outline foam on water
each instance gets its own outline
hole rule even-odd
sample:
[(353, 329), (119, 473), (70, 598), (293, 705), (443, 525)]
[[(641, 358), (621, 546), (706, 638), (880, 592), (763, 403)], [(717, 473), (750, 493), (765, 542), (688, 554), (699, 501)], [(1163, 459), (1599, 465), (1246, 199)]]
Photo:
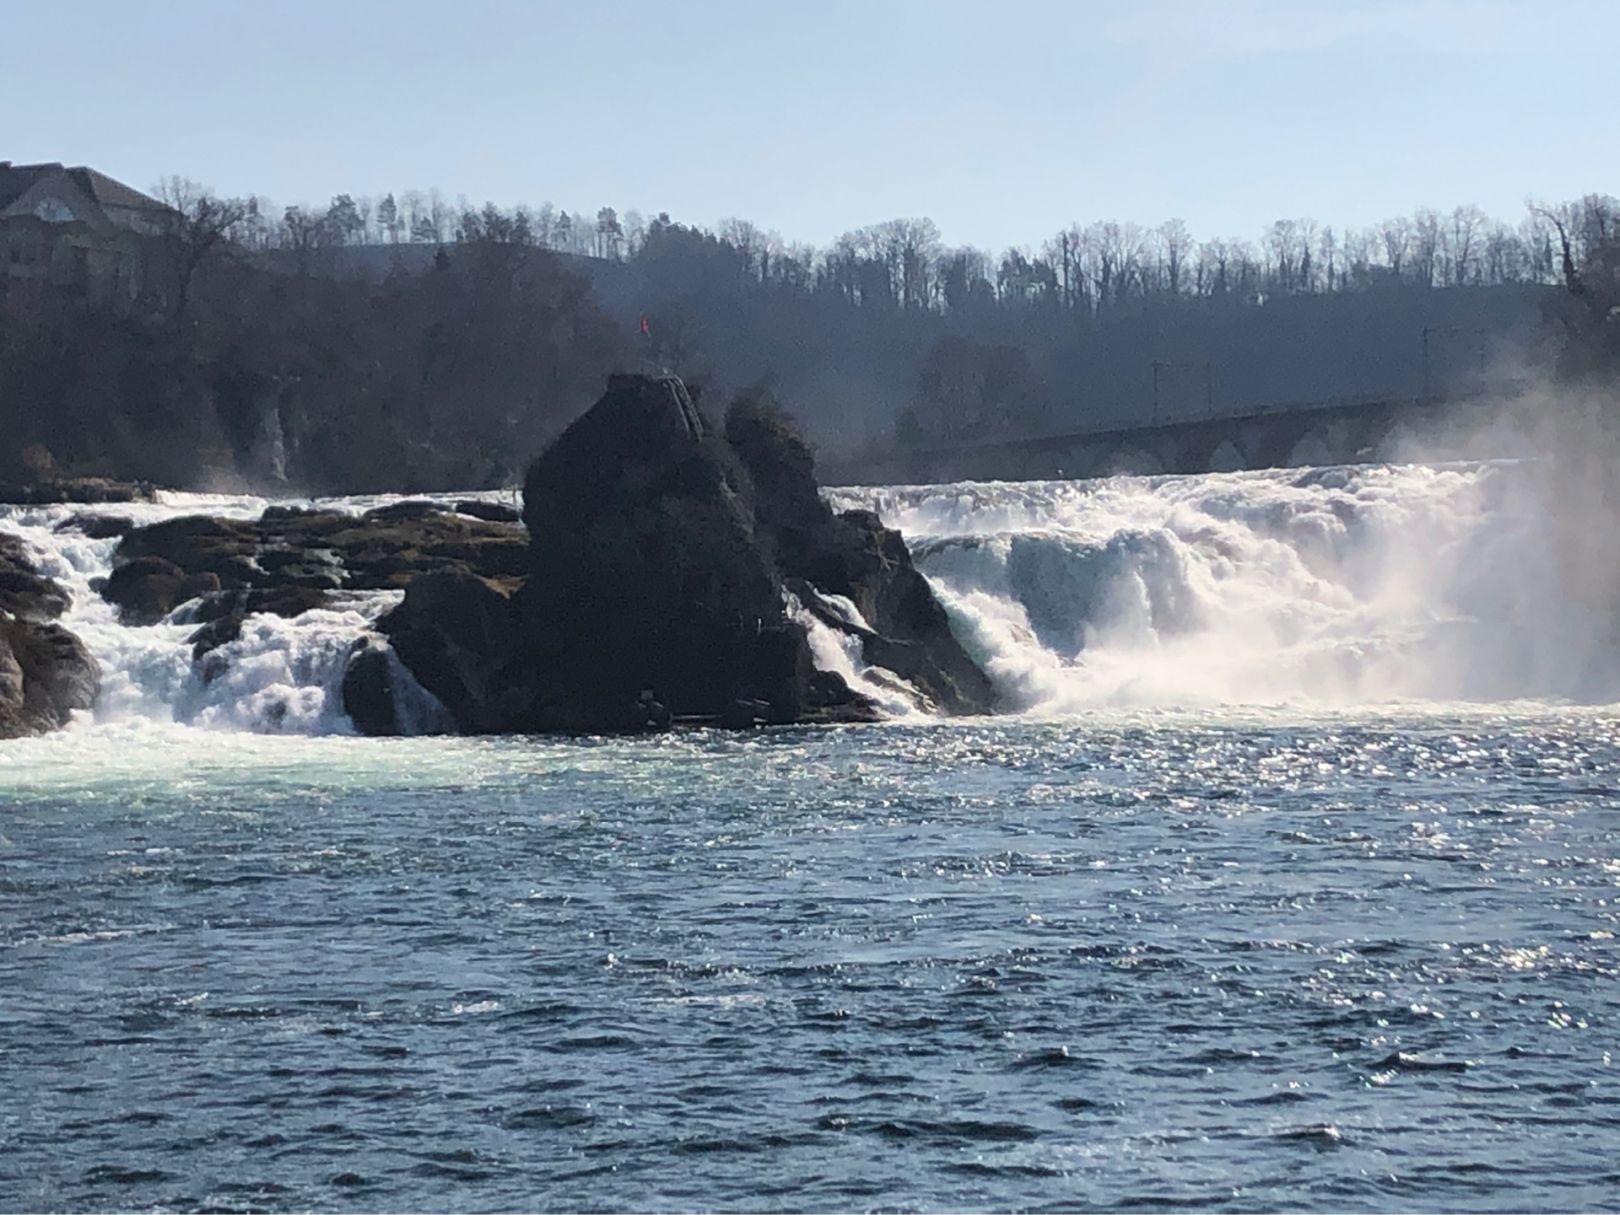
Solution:
[[(832, 627), (807, 609), (796, 596), (789, 592), (784, 595), (789, 616), (805, 628), (813, 661), (818, 669), (841, 675), (852, 689), (872, 699), (887, 716), (900, 719), (925, 716), (928, 708), (927, 701), (915, 687), (894, 673), (866, 662), (859, 636)], [(823, 594), (822, 603), (855, 629), (866, 630), (871, 628), (852, 601), (843, 596)]]
[[(341, 703), (341, 679), (349, 650), (383, 612), (399, 602), (400, 592), (364, 592), (337, 596), (335, 606), (288, 620), (269, 615), (249, 616), (236, 640), (218, 648), (204, 667), (194, 663), (190, 638), (196, 630), (191, 605), (182, 605), (157, 625), (126, 627), (96, 590), (94, 581), (109, 574), (119, 539), (92, 539), (67, 524), (76, 515), (120, 516), (143, 525), (186, 515), (208, 515), (236, 519), (256, 519), (270, 503), (258, 497), (163, 493), (158, 502), (109, 505), (0, 508), (0, 528), (27, 541), (42, 573), (65, 586), (73, 601), (61, 623), (84, 641), (102, 668), (102, 691), (88, 725), (130, 722), (185, 725), (212, 730), (305, 734), (353, 732)], [(336, 500), (321, 505), (357, 513), (371, 505), (368, 500)]]

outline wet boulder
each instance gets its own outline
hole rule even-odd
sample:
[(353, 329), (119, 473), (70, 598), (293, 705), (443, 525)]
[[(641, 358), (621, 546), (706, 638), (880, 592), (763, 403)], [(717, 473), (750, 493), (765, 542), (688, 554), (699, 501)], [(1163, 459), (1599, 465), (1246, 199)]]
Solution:
[(368, 636), (357, 642), (350, 653), (341, 688), (345, 711), (360, 734), (375, 737), (452, 733), (459, 727), (442, 704), (419, 684), (382, 639)]
[(57, 730), (69, 722), (74, 712), (91, 709), (100, 688), (99, 666), (79, 638), (60, 626), (22, 619), (0, 612), (0, 740)]
[(117, 566), (100, 587), (102, 597), (117, 608), (120, 621), (127, 625), (152, 625), (163, 619), (178, 605), (220, 590), (220, 578), (212, 572), (192, 574), (162, 557), (142, 556)]
[(441, 570), (418, 577), (407, 588), (403, 602), (378, 623), (378, 629), (417, 681), (447, 709), (461, 733), (489, 733), (519, 729), (531, 718), (534, 696), (522, 666), (517, 645), (519, 624), (516, 604), (508, 588), (472, 574)]
[(54, 581), (42, 575), (19, 538), (0, 532), (0, 611), (24, 619), (40, 622), (52, 620), (63, 614), (71, 605), (71, 595)]
[(361, 734), (372, 737), (396, 737), (402, 733), (400, 703), (402, 696), (396, 665), (390, 661), (386, 648), (366, 638), (356, 644), (348, 659), (342, 685), (344, 711)]

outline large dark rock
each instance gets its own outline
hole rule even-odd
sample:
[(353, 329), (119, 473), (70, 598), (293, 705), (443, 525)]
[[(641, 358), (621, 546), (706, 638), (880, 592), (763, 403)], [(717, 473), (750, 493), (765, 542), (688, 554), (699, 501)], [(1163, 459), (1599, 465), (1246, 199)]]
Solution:
[(55, 619), (71, 606), (71, 595), (52, 580), (43, 576), (30, 558), (22, 541), (14, 536), (0, 532), (0, 610), (21, 618), (38, 622)]
[[(889, 664), (944, 712), (985, 712), (994, 701), (988, 681), (951, 636), (944, 614), (897, 535), (866, 515), (835, 516), (819, 496), (810, 449), (777, 412), (746, 403), (733, 406), (724, 434), (716, 431), (674, 377), (614, 376), (604, 397), (533, 464), (526, 479), (524, 513), (529, 545), (528, 580), (514, 597), (474, 576), (417, 578), (401, 607), (380, 625), (401, 660), (467, 730), (631, 730), (688, 718), (732, 725), (809, 720), (872, 720), (876, 707), (834, 674), (815, 670), (804, 627), (787, 613), (785, 592), (797, 584), (834, 625), (859, 634), (870, 661)], [(855, 602), (869, 628), (830, 610), (811, 584)], [(375, 665), (355, 694), (382, 686)]]
[(178, 605), (220, 590), (219, 576), (212, 572), (189, 573), (174, 562), (155, 556), (141, 556), (116, 567), (100, 588), (102, 597), (117, 608), (121, 623), (132, 625), (152, 625), (163, 619)]
[(359, 733), (373, 737), (394, 737), (402, 733), (400, 704), (402, 697), (395, 666), (384, 647), (368, 640), (358, 643), (349, 656), (342, 686), (343, 708)]
[(55, 730), (67, 724), (74, 712), (91, 708), (99, 690), (100, 674), (98, 665), (78, 637), (59, 626), (21, 619), (0, 613), (0, 740)]
[(350, 653), (342, 685), (342, 693), (345, 710), (358, 732), (371, 736), (388, 736), (450, 733), (459, 728), (442, 704), (428, 694), (402, 665), (386, 643), (374, 638), (365, 638), (358, 642)]
[(510, 590), (473, 574), (443, 571), (422, 575), (408, 586), (402, 604), (379, 622), (378, 628), (423, 688), (444, 704), (462, 733), (500, 732), (530, 719), (535, 695), (526, 677), (518, 650), (519, 618)]
[(713, 432), (678, 379), (616, 376), (601, 401), (570, 427), (531, 467), (525, 483), (525, 517), (530, 535), (531, 577), (522, 594), (523, 646), (540, 694), (536, 725), (555, 728), (616, 729), (634, 723), (644, 691), (679, 715), (720, 718), (738, 700), (799, 699), (803, 674), (811, 669), (802, 631), (785, 617), (779, 577), (755, 531), (751, 485), (723, 437)]
[(67, 592), (37, 570), (19, 537), (0, 533), (0, 740), (53, 730), (67, 724), (73, 712), (91, 707), (99, 690), (100, 669), (80, 639), (52, 621), (72, 604)]

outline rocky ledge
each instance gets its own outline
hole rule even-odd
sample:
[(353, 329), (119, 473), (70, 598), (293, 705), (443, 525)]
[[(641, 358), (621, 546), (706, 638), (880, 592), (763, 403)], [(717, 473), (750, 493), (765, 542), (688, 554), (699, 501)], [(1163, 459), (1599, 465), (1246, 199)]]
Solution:
[(116, 550), (114, 570), (99, 589), (127, 625), (155, 624), (184, 602), (202, 600), (192, 618), (209, 623), (209, 648), (231, 639), (244, 617), (262, 611), (290, 617), (330, 604), (334, 592), (402, 589), (422, 574), (444, 572), (473, 573), (499, 581), (521, 580), (526, 570), (527, 539), (516, 522), (494, 522), (432, 503), (406, 501), (359, 515), (294, 507), (272, 507), (252, 521), (189, 515), (126, 531)]
[(54, 730), (66, 724), (74, 712), (91, 708), (99, 689), (100, 673), (95, 661), (77, 637), (53, 622), (71, 605), (67, 592), (36, 569), (18, 538), (0, 532), (0, 740)]
[(98, 477), (65, 477), (21, 484), (0, 482), (0, 505), (47, 505), (73, 503), (92, 504), (156, 501), (156, 486), (142, 482), (124, 482)]

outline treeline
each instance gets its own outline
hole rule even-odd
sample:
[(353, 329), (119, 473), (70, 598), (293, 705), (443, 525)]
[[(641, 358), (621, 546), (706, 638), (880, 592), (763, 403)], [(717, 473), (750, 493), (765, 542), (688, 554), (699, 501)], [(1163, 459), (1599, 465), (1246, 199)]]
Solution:
[[(1039, 246), (1000, 254), (947, 246), (930, 220), (895, 220), (850, 232), (825, 250), (792, 244), (739, 219), (708, 228), (601, 207), (595, 213), (448, 204), (434, 194), (336, 198), (327, 206), (273, 208), (261, 200), (221, 198), (177, 178), (162, 188), (174, 221), (154, 245), (148, 292), (135, 307), (0, 279), (0, 479), (48, 470), (146, 477), (182, 486), (256, 486), (321, 492), (466, 488), (513, 483), (527, 461), (596, 397), (610, 369), (675, 370), (716, 398), (762, 383), (795, 411), (824, 450), (838, 457), (899, 444), (964, 442), (1362, 392), (1418, 392), (1509, 347), (1524, 359), (1570, 283), (1615, 253), (1620, 204), (1604, 194), (1531, 210), (1512, 226), (1461, 206), (1342, 234), (1307, 220), (1275, 222), (1258, 241), (1195, 240), (1181, 223), (1072, 225)], [(1588, 349), (1613, 339), (1610, 312), (1582, 305)]]
[(1489, 217), (1472, 204), (1442, 212), (1427, 208), (1365, 228), (1339, 229), (1308, 218), (1274, 220), (1257, 239), (1195, 237), (1179, 218), (1153, 226), (1109, 221), (1070, 225), (1037, 245), (1010, 248), (997, 255), (986, 249), (949, 246), (931, 219), (895, 219), (850, 231), (826, 248), (790, 242), (743, 219), (724, 219), (712, 230), (608, 207), (573, 212), (545, 203), (538, 207), (450, 204), (436, 191), (374, 197), (339, 193), (326, 207), (276, 206), (261, 198), (246, 199), (232, 237), (249, 250), (288, 250), (400, 244), (444, 245), (491, 239), (614, 261), (633, 261), (656, 252), (660, 239), (672, 231), (703, 233), (728, 252), (739, 276), (787, 290), (834, 295), (860, 306), (945, 312), (984, 306), (1051, 306), (1097, 313), (1142, 302), (1185, 299), (1260, 300), (1267, 296), (1357, 291), (1396, 286), (1445, 287), (1559, 283), (1562, 231), (1578, 261), (1612, 236), (1620, 223), (1620, 200), (1597, 193), (1553, 206), (1533, 206), (1514, 224)]
[(1489, 218), (1473, 206), (1417, 212), (1362, 229), (1341, 230), (1307, 219), (1275, 221), (1256, 239), (1198, 239), (1177, 219), (1151, 227), (1110, 221), (1070, 225), (1037, 246), (992, 252), (949, 245), (929, 219), (896, 219), (851, 231), (826, 248), (792, 243), (745, 220), (727, 219), (710, 228), (630, 211), (478, 206), (414, 192), (374, 199), (340, 194), (326, 208), (252, 206), (236, 237), (265, 258), (318, 274), (338, 265), (419, 266), (433, 250), (489, 240), (573, 255), (608, 312), (627, 328), (646, 315), (651, 333), (629, 347), (648, 367), (667, 368), (727, 392), (767, 378), (824, 447), (844, 452), (883, 445), (973, 442), (1091, 424), (1362, 393), (1416, 394), (1498, 358), (1535, 362), (1536, 299), (1560, 280), (1564, 244), (1577, 264), (1614, 235), (1620, 204), (1607, 194), (1531, 208), (1513, 224)]

